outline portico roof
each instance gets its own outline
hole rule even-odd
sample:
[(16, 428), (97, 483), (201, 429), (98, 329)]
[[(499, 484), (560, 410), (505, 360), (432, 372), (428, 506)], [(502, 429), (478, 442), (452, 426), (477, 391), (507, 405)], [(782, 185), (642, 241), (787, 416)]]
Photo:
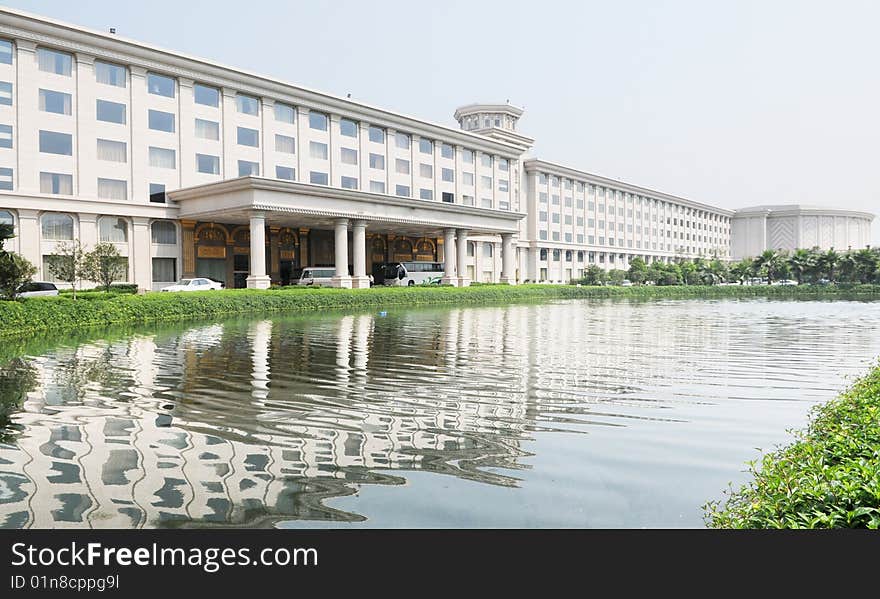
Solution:
[(169, 198), (179, 205), (179, 219), (246, 224), (254, 211), (264, 212), (268, 225), (333, 229), (334, 221), (340, 218), (366, 221), (368, 231), (412, 235), (441, 235), (445, 228), (465, 229), (474, 234), (517, 233), (519, 220), (526, 214), (510, 211), (481, 208), (437, 201), (424, 200), (259, 177), (249, 176), (201, 185), (169, 192)]

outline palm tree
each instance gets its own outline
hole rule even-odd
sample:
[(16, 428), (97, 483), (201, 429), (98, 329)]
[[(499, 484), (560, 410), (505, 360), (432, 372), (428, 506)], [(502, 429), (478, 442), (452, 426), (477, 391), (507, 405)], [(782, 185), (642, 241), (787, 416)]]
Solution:
[(752, 259), (744, 258), (730, 267), (730, 275), (736, 279), (742, 285), (745, 279), (753, 276), (754, 271)]
[(769, 249), (754, 259), (754, 267), (757, 272), (766, 272), (768, 284), (772, 284), (773, 280), (784, 264), (784, 259), (782, 255), (775, 250)]
[(788, 264), (791, 270), (794, 274), (799, 284), (803, 283), (804, 276), (811, 268), (814, 261), (814, 256), (810, 250), (802, 249), (796, 249), (793, 254), (788, 257)]
[(840, 261), (840, 254), (835, 251), (834, 248), (831, 248), (825, 252), (820, 254), (817, 261), (820, 266), (821, 271), (830, 281), (835, 282), (835, 269)]
[(873, 280), (880, 265), (880, 254), (873, 250), (866, 248), (852, 253), (853, 269), (854, 278), (860, 283), (867, 283)]

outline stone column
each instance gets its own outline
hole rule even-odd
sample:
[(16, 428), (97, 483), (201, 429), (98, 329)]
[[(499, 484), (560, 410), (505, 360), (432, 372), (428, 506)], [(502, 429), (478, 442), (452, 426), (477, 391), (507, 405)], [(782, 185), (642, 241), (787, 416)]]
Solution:
[(308, 249), (309, 245), (309, 228), (300, 228), (298, 237), (299, 241), (299, 255), (300, 267), (303, 268), (309, 266), (309, 253)]
[(23, 210), (18, 210), (17, 229), (17, 237), (11, 240), (13, 243), (18, 242), (18, 252), (25, 258), (38, 268), (38, 274), (35, 278), (47, 279), (49, 273), (43, 271), (43, 264), (40, 239), (41, 235), (39, 217), (39, 212), (36, 210)]
[(457, 245), (456, 249), (458, 265), (457, 272), (457, 276), (460, 287), (466, 287), (470, 285), (470, 279), (467, 275), (467, 256), (468, 230), (462, 229), (456, 230), (457, 238)]
[(444, 229), (444, 274), (441, 280), (441, 284), (447, 285), (458, 286), (459, 280), (456, 274), (456, 254), (455, 239), (456, 231), (452, 228)]
[(501, 250), (502, 268), (500, 282), (513, 285), (516, 284), (515, 269), (515, 251), (513, 243), (513, 234), (509, 233), (501, 234), (502, 241)]
[(332, 280), (333, 287), (352, 288), (352, 280), (348, 273), (348, 219), (340, 218), (335, 221), (335, 266), (336, 272)]
[(267, 289), (270, 285), (270, 279), (266, 274), (266, 257), (265, 252), (266, 246), (265, 239), (265, 214), (260, 211), (252, 211), (250, 215), (250, 273), (246, 280), (247, 288), (254, 289)]
[(366, 272), (366, 222), (357, 220), (352, 222), (353, 267), (352, 288), (370, 288), (369, 279)]
[(134, 217), (132, 221), (133, 227), (133, 242), (131, 248), (132, 252), (129, 259), (133, 264), (133, 281), (137, 286), (139, 291), (150, 291), (152, 287), (152, 269), (150, 219), (143, 217)]

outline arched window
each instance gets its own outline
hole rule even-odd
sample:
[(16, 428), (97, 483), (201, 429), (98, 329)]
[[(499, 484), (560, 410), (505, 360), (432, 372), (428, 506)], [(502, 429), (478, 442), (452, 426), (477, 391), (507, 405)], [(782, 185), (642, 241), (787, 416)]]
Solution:
[(99, 221), (99, 241), (103, 242), (124, 243), (128, 242), (127, 224), (126, 220), (118, 217), (104, 216)]
[(484, 257), (490, 258), (493, 257), (493, 244), (491, 243), (484, 243), (483, 246), (483, 251)]
[(475, 249), (474, 242), (468, 242), (467, 247), (467, 257), (473, 257), (475, 254)]
[(4, 210), (0, 210), (0, 224), (4, 224), (12, 226), (14, 225), (14, 217), (12, 213)]
[(540, 260), (542, 261), (546, 261), (548, 257), (548, 250), (545, 248), (541, 248), (540, 251)]
[(571, 262), (572, 260), (573, 255), (571, 250), (566, 250), (566, 252), (565, 257), (567, 262)]
[(151, 226), (152, 243), (157, 244), (176, 245), (177, 241), (177, 233), (175, 225), (170, 221), (154, 221)]
[(556, 261), (560, 261), (561, 257), (561, 250), (557, 249), (553, 249), (553, 260)]
[(73, 240), (74, 232), (74, 223), (73, 219), (70, 215), (57, 213), (47, 213), (42, 216), (41, 223), (43, 240), (56, 241), (66, 241)]

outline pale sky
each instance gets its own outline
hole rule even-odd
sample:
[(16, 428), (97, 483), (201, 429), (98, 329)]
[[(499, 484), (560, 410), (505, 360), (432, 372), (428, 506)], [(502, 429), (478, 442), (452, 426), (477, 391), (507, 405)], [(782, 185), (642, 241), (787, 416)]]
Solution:
[[(536, 139), (533, 156), (726, 208), (762, 204), (803, 203), (880, 212), (880, 78), (878, 74), (880, 3), (871, 0), (805, 1), (554, 1), (531, 2), (482, 0), (406, 1), (155, 0), (139, 3), (112, 0), (2, 0), (8, 6), (100, 30), (115, 26), (119, 35), (276, 77), (298, 84), (452, 126), (455, 107), (472, 102), (510, 102), (526, 109), (518, 130)], [(873, 244), (880, 244), (880, 221), (873, 222)]]

